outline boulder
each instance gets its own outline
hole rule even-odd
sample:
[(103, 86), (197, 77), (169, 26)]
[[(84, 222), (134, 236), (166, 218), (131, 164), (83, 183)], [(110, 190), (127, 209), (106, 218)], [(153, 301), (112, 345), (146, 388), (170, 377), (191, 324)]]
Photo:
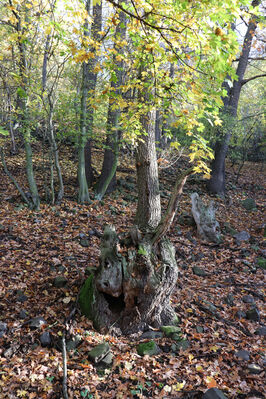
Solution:
[(235, 238), (237, 242), (246, 241), (248, 241), (250, 239), (250, 235), (249, 233), (245, 231), (242, 231), (240, 232), (236, 234), (235, 234), (234, 238)]
[(170, 338), (175, 334), (176, 334), (180, 335), (181, 333), (181, 329), (179, 327), (175, 326), (161, 326), (161, 330), (165, 335), (165, 336)]
[(255, 321), (260, 321), (260, 314), (258, 309), (254, 307), (254, 308), (251, 309), (246, 312), (246, 317), (248, 320)]
[(261, 326), (263, 327), (258, 328), (255, 332), (256, 335), (262, 336), (266, 336), (266, 326)]
[(54, 278), (53, 282), (53, 286), (57, 288), (61, 288), (65, 287), (68, 281), (66, 277), (62, 276), (58, 276)]
[(242, 205), (246, 210), (251, 211), (255, 209), (256, 209), (256, 204), (254, 199), (252, 198), (247, 198), (241, 202)]
[(40, 338), (40, 342), (43, 347), (50, 347), (52, 342), (51, 335), (48, 331), (44, 331), (41, 335)]
[(101, 363), (107, 356), (108, 363), (110, 359), (111, 360), (112, 360), (110, 356), (108, 356), (111, 352), (110, 348), (107, 342), (103, 342), (95, 347), (88, 353), (88, 357), (93, 363), (97, 364)]
[(137, 346), (137, 352), (140, 356), (149, 355), (149, 356), (156, 355), (160, 353), (160, 350), (156, 343), (153, 341), (147, 341), (149, 342), (141, 343)]
[(243, 360), (248, 361), (250, 357), (250, 355), (248, 351), (242, 349), (240, 350), (239, 351), (235, 353), (235, 356), (241, 360)]
[(207, 276), (207, 273), (202, 268), (195, 266), (194, 265), (193, 269), (192, 269), (194, 274), (198, 276), (203, 277)]

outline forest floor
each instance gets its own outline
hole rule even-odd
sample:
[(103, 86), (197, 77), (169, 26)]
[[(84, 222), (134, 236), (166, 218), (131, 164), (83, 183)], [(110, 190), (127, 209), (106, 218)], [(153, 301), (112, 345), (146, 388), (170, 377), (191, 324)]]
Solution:
[[(265, 358), (263, 352), (263, 341), (265, 333), (264, 294), (264, 273), (266, 249), (263, 220), (265, 208), (265, 175), (258, 164), (248, 163), (243, 168), (238, 184), (234, 182), (234, 173), (231, 168), (227, 174), (228, 190), (226, 200), (214, 196), (217, 209), (217, 217), (223, 233), (223, 241), (219, 246), (200, 241), (191, 222), (191, 209), (190, 194), (195, 191), (209, 201), (204, 180), (197, 176), (189, 178), (182, 197), (177, 215), (170, 232), (171, 239), (175, 246), (177, 262), (180, 270), (178, 283), (171, 301), (180, 320), (180, 326), (183, 336), (189, 343), (189, 347), (176, 353), (172, 352), (173, 339), (164, 337), (155, 340), (161, 350), (157, 356), (138, 356), (136, 348), (141, 339), (102, 335), (96, 332), (89, 321), (77, 311), (69, 324), (74, 349), (67, 352), (68, 386), (69, 398), (201, 398), (208, 388), (217, 387), (229, 398), (264, 398)], [(86, 276), (86, 267), (98, 265), (100, 234), (107, 223), (115, 224), (118, 232), (126, 231), (133, 222), (136, 205), (135, 171), (129, 165), (128, 159), (121, 160), (118, 174), (118, 189), (101, 202), (95, 201), (88, 205), (78, 205), (75, 201), (77, 190), (75, 170), (72, 164), (70, 150), (65, 149), (62, 163), (66, 194), (61, 206), (42, 205), (39, 213), (22, 206), (15, 188), (0, 168), (0, 356), (0, 398), (41, 398), (54, 399), (62, 397), (62, 354), (59, 347), (67, 318), (71, 315), (81, 286)], [(112, 365), (108, 368), (97, 367), (88, 360), (88, 351), (103, 341), (108, 342), (114, 355)], [(179, 169), (177, 164), (174, 168), (162, 170), (160, 179), (164, 207)], [(23, 186), (25, 182), (23, 154), (8, 158), (9, 169)], [(247, 212), (242, 203), (246, 198), (254, 198), (257, 208)], [(43, 178), (41, 154), (35, 161), (39, 185)], [(65, 276), (67, 283), (62, 289), (54, 286), (55, 276)], [(42, 317), (46, 323), (39, 322), (40, 328), (31, 327), (29, 321), (36, 317)], [(250, 234), (247, 240), (238, 240), (233, 236), (243, 230)], [(48, 337), (47, 331), (52, 342), (50, 347), (41, 346), (40, 340)], [(198, 277), (195, 266), (203, 270), (203, 275)]]

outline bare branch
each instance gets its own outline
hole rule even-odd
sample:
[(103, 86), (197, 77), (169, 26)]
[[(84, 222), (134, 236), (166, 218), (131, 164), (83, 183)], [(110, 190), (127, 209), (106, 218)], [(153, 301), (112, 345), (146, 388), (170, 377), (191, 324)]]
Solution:
[(262, 74), (253, 76), (253, 77), (246, 79), (242, 80), (241, 83), (242, 86), (251, 81), (258, 78), (265, 77), (266, 75), (266, 73), (264, 73)]

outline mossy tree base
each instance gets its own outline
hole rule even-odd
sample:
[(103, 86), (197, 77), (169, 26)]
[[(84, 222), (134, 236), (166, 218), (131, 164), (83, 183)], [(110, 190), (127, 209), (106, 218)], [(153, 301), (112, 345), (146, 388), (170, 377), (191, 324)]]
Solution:
[(175, 258), (174, 248), (168, 239), (162, 239), (156, 244), (152, 244), (153, 236), (148, 234), (144, 237), (132, 233), (124, 241), (120, 240), (112, 226), (107, 226), (102, 239), (101, 248), (100, 264), (95, 273), (89, 276), (81, 290), (80, 297), (80, 306), (83, 313), (93, 321), (95, 328), (101, 331), (127, 335), (141, 332), (150, 326), (157, 327), (164, 325), (174, 324), (176, 316), (170, 304), (170, 297), (175, 287), (178, 276), (178, 270)]

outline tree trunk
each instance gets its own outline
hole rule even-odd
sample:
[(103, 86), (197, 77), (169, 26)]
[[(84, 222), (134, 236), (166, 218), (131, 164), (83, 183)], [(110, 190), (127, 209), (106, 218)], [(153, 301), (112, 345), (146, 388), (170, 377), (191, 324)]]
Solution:
[(103, 332), (109, 332), (119, 335), (123, 334), (127, 335), (141, 332), (150, 327), (158, 327), (175, 323), (177, 318), (170, 304), (170, 297), (175, 287), (178, 275), (178, 269), (176, 264), (174, 248), (167, 239), (161, 239), (156, 255), (152, 247), (151, 239), (146, 236), (135, 246), (130, 245), (130, 240), (127, 248), (127, 256), (123, 256), (118, 249), (125, 243), (120, 241), (113, 227), (107, 226), (102, 239), (101, 249), (100, 264), (96, 271), (89, 276), (81, 290), (79, 299), (82, 312), (90, 319), (94, 321), (94, 327)]
[[(94, 177), (92, 165), (92, 138), (93, 118), (94, 110), (90, 104), (87, 104), (86, 115), (86, 120), (87, 140), (85, 146), (84, 152), (85, 160), (85, 171), (88, 187), (91, 187), (93, 183)], [(94, 68), (98, 60), (95, 54), (94, 58), (89, 59), (85, 66), (84, 65), (85, 70), (87, 83), (88, 92), (93, 98), (95, 90), (97, 79), (97, 73), (94, 72)], [(93, 6), (93, 21), (91, 29), (91, 34), (95, 41), (100, 40), (99, 31), (101, 31), (102, 21), (102, 0), (100, 3)], [(91, 52), (95, 52), (95, 48), (91, 48)], [(91, 2), (88, 0), (88, 4)]]
[[(228, 94), (224, 101), (224, 105), (223, 112), (232, 118), (236, 118), (241, 89), (244, 83), (244, 77), (248, 63), (249, 56), (252, 42), (257, 25), (257, 18), (253, 15), (250, 19), (243, 43), (242, 50), (239, 60), (236, 72), (238, 79), (234, 81), (232, 89), (225, 85)], [(228, 146), (231, 138), (232, 132), (227, 132), (223, 135), (220, 131), (215, 146), (215, 157), (211, 167), (211, 177), (208, 183), (208, 188), (211, 193), (215, 194), (224, 195), (226, 182), (225, 179), (225, 161), (228, 150)], [(260, 0), (253, 0), (252, 6), (256, 6), (260, 4)]]
[(152, 230), (157, 227), (161, 219), (161, 211), (158, 172), (158, 168), (155, 144), (155, 110), (151, 110), (148, 115), (142, 116), (142, 122), (143, 130), (147, 132), (147, 135), (143, 135), (136, 150), (137, 188), (138, 186), (138, 199), (136, 219), (137, 224), (141, 230)]
[[(120, 115), (120, 109), (113, 109), (113, 105), (110, 101), (109, 103), (107, 122), (107, 127), (104, 157), (101, 174), (97, 183), (95, 190), (99, 199), (103, 197), (106, 192), (111, 193), (116, 187), (116, 171), (118, 160), (118, 126)], [(116, 93), (117, 97), (122, 95), (120, 87), (121, 87), (123, 79), (123, 61), (117, 61), (114, 54), (113, 62), (116, 66), (114, 71), (116, 75), (116, 81), (111, 81), (111, 89)], [(124, 40), (126, 36), (126, 17), (124, 13), (119, 13), (119, 23), (116, 27), (114, 38), (114, 49), (118, 51), (116, 40)]]

